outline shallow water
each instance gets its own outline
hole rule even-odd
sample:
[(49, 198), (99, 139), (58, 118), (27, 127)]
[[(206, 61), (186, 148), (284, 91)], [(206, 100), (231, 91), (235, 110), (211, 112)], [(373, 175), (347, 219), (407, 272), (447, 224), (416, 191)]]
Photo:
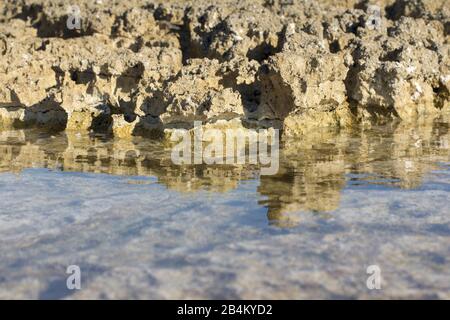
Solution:
[[(148, 139), (116, 140), (107, 137), (64, 133), (53, 134), (35, 130), (0, 131), (0, 298), (275, 298), (450, 298), (450, 146), (449, 122), (439, 121), (412, 125), (394, 124), (349, 131), (318, 130), (300, 139), (283, 142), (278, 175), (260, 177), (258, 167), (173, 166), (169, 146)], [(66, 286), (66, 267), (78, 264), (82, 274), (82, 290), (68, 290)], [(380, 290), (369, 290), (366, 285), (368, 265), (379, 265), (383, 283)]]

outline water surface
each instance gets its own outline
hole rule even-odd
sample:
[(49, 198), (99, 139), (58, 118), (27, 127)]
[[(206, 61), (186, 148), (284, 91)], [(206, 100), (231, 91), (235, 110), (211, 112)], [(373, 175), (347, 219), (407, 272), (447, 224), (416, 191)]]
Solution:
[[(284, 142), (281, 150), (280, 169), (276, 176), (260, 176), (258, 168), (253, 166), (174, 166), (170, 159), (170, 149), (165, 143), (137, 137), (130, 140), (117, 140), (106, 136), (69, 133), (48, 133), (37, 130), (0, 131), (0, 298), (176, 298), (273, 298), (450, 298), (450, 171), (449, 122), (439, 120), (415, 125), (393, 124), (349, 131), (319, 130), (304, 137)], [(71, 291), (66, 288), (66, 267), (74, 264), (80, 266), (82, 273), (82, 289)], [(382, 270), (382, 290), (368, 290), (366, 267), (377, 264)]]

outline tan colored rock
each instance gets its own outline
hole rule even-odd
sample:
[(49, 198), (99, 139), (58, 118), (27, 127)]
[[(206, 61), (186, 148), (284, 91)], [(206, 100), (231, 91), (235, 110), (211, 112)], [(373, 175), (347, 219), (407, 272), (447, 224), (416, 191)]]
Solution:
[(448, 17), (450, 14), (450, 5), (447, 1), (425, 0), (395, 0), (392, 5), (387, 7), (388, 15), (393, 19), (398, 19), (403, 16), (415, 18), (432, 18), (430, 19), (438, 18), (444, 16)]
[[(19, 38), (19, 32), (14, 31), (5, 38), (6, 51), (0, 63), (0, 72), (4, 75), (0, 80), (0, 107), (44, 108), (46, 99), (51, 99), (61, 107), (68, 115), (67, 129), (82, 130), (92, 129), (93, 122), (111, 113), (111, 107), (128, 114), (134, 114), (136, 108), (134, 97), (140, 90), (145, 91), (148, 85), (159, 87), (161, 82), (177, 73), (181, 66), (181, 52), (177, 47), (161, 46), (152, 46), (152, 43), (146, 44), (139, 50), (117, 47), (117, 40), (113, 41), (102, 35), (96, 35), (80, 38), (47, 40), (42, 43), (33, 37), (37, 34), (28, 32), (29, 28), (19, 20), (13, 20), (15, 27), (24, 29), (26, 37)], [(21, 121), (29, 125), (35, 121)], [(4, 113), (4, 118), (9, 114), (15, 119), (12, 113)]]
[(279, 43), (279, 36), (283, 28), (282, 24), (279, 17), (271, 12), (256, 1), (245, 1), (227, 0), (226, 2), (205, 6), (202, 4), (195, 5), (188, 15), (191, 44), (191, 48), (189, 48), (189, 54), (193, 57), (206, 57), (221, 60), (229, 60), (236, 57), (245, 57), (260, 61), (277, 51)]
[(10, 25), (1, 25), (0, 30), (2, 34), (0, 41), (3, 47), (1, 54), (0, 65), (0, 106), (34, 106), (47, 97), (46, 90), (57, 84), (54, 71), (51, 69), (52, 64), (39, 48), (43, 45), (43, 42), (36, 38), (36, 33), (34, 29), (29, 28), (22, 20), (12, 19)]
[[(344, 82), (347, 72), (342, 54), (334, 54), (329, 51), (327, 42), (301, 31), (289, 35), (281, 52), (270, 58), (268, 63), (262, 70), (261, 76), (262, 90), (261, 103), (259, 111), (259, 119), (273, 119), (284, 120), (287, 127), (291, 127), (294, 123), (301, 124), (303, 116), (310, 120), (315, 117), (310, 114), (326, 112), (331, 115), (339, 108), (346, 105), (346, 90)], [(320, 121), (320, 115), (318, 120), (309, 126), (329, 125), (331, 121)]]
[(115, 137), (124, 138), (130, 137), (134, 135), (134, 131), (139, 120), (137, 119), (131, 122), (127, 122), (123, 117), (124, 116), (120, 115), (116, 114), (117, 115), (112, 115), (112, 131)]
[(431, 113), (439, 112), (440, 109), (448, 107), (448, 94), (448, 76), (449, 72), (448, 45), (444, 43), (443, 26), (438, 23), (426, 23), (423, 19), (401, 18), (389, 31), (389, 36), (374, 33), (355, 41), (355, 48), (352, 53), (354, 61), (346, 81), (349, 97), (358, 103), (358, 109), (363, 117), (370, 116), (375, 112), (376, 116), (397, 116), (405, 120), (422, 116)]
[(194, 120), (201, 120), (205, 125), (228, 121), (250, 127), (283, 127), (286, 135), (302, 134), (322, 126), (352, 127), (356, 119), (370, 123), (375, 119), (400, 118), (407, 121), (449, 111), (450, 89), (449, 33), (450, 17), (448, 0), (337, 0), (315, 1), (249, 0), (226, 0), (218, 2), (173, 0), (155, 0), (116, 2), (81, 0), (76, 3), (79, 9), (80, 29), (73, 29), (66, 23), (73, 13), (65, 0), (5, 0), (0, 13), (0, 110), (2, 126), (42, 126), (79, 131), (111, 130), (122, 136), (161, 132), (175, 128), (191, 128)]
[(168, 107), (160, 114), (155, 113), (151, 115), (159, 116), (165, 125), (172, 124), (186, 123), (188, 126), (193, 126), (193, 121), (212, 121), (220, 119), (231, 119), (243, 116), (244, 112), (240, 94), (230, 88), (225, 88), (221, 83), (222, 78), (219, 71), (221, 66), (217, 60), (201, 59), (193, 59), (183, 68), (179, 76), (164, 89), (164, 101)]

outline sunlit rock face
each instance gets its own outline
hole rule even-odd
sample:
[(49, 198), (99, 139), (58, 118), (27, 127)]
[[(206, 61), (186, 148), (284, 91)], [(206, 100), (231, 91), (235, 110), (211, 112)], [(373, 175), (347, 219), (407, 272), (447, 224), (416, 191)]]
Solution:
[[(449, 61), (448, 46), (444, 32), (444, 26), (435, 20), (431, 21), (402, 17), (391, 25), (387, 31), (387, 35), (380, 33), (367, 33), (363, 38), (356, 40), (353, 54), (354, 63), (347, 77), (347, 85), (350, 97), (359, 104), (362, 115), (371, 117), (370, 112), (372, 110), (381, 115), (388, 115), (393, 114), (405, 120), (418, 118), (444, 110), (448, 110), (449, 105), (448, 86)], [(418, 30), (413, 34), (408, 32), (408, 30)], [(364, 110), (364, 106), (370, 106), (368, 110)]]
[(392, 119), (408, 121), (450, 112), (449, 1), (416, 0), (358, 1), (244, 1), (230, 0), (211, 3), (207, 1), (156, 0), (132, 1), (110, 4), (85, 0), (78, 2), (80, 25), (73, 29), (67, 22), (69, 9), (65, 1), (27, 0), (19, 2), (7, 0), (0, 16), (0, 128), (41, 127), (79, 132), (109, 132), (119, 137), (142, 136), (155, 137), (170, 129), (191, 127), (193, 119), (209, 124), (219, 121), (240, 121), (243, 126), (282, 128), (284, 136), (298, 136), (321, 127), (349, 128), (360, 122), (371, 124)]
[(284, 131), (286, 135), (295, 135), (313, 127), (322, 126), (338, 126), (341, 121), (344, 126), (350, 125), (351, 117), (347, 102), (345, 83), (344, 83), (348, 70), (344, 63), (343, 53), (331, 53), (326, 40), (301, 30), (296, 30), (295, 25), (291, 24), (283, 46), (282, 52), (278, 53), (269, 59), (261, 75), (262, 94), (259, 115), (260, 119), (279, 119), (284, 120)]

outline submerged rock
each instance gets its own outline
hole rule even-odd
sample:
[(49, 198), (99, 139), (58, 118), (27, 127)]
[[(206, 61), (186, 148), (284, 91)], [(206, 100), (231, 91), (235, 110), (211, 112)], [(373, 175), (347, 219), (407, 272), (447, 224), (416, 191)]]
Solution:
[(85, 131), (108, 131), (118, 136), (153, 135), (179, 128), (191, 128), (194, 121), (201, 121), (206, 125), (227, 122), (231, 125), (282, 128), (285, 136), (295, 136), (323, 126), (351, 127), (358, 122), (371, 123), (397, 118), (407, 121), (450, 112), (450, 47), (449, 43), (450, 7), (447, 1), (416, 0), (412, 1), (399, 0), (371, 1), (366, 0), (288, 1), (269, 0), (245, 1), (230, 0), (213, 3), (207, 1), (155, 0), (122, 2), (110, 5), (101, 1), (78, 1), (77, 7), (69, 6), (63, 1), (35, 0), (6, 1), (0, 15), (0, 128), (42, 126), (56, 130)]

